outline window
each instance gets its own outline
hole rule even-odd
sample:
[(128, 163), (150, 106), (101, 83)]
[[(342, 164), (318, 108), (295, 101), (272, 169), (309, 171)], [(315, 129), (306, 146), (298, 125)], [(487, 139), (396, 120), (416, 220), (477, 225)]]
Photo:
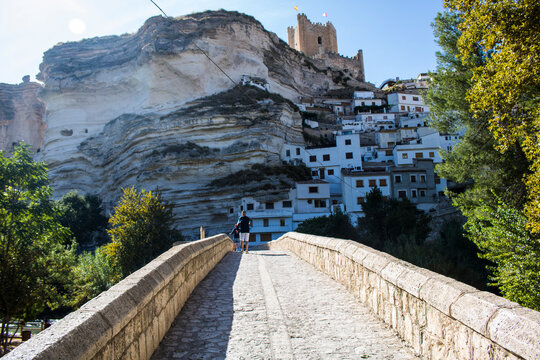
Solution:
[(256, 233), (250, 233), (249, 238), (249, 242), (256, 242)]
[(417, 198), (417, 192), (416, 190), (412, 190), (411, 193), (412, 198)]
[(412, 99), (414, 101), (419, 101), (419, 97), (415, 96), (413, 96)]
[(351, 139), (345, 139), (345, 145), (351, 145)]
[(260, 240), (263, 241), (271, 241), (272, 239), (272, 233), (261, 233), (260, 236)]
[(402, 100), (406, 100), (406, 96), (404, 95), (402, 95)]
[(415, 153), (415, 158), (423, 158), (423, 154), (422, 152), (419, 152)]
[(388, 156), (392, 156), (393, 153), (392, 150), (385, 150), (385, 155)]
[(346, 155), (346, 159), (351, 159), (353, 158), (353, 154), (352, 152), (348, 152), (344, 155)]
[(234, 213), (234, 209), (232, 206), (229, 210), (229, 213), (232, 214)]
[(364, 197), (357, 197), (357, 204), (359, 205), (364, 203)]
[(330, 161), (330, 155), (328, 154), (323, 154), (323, 161)]
[(322, 208), (326, 207), (326, 201), (324, 200), (320, 200), (316, 199), (314, 204), (315, 208)]
[(406, 197), (406, 192), (405, 190), (401, 190), (399, 191), (398, 192), (398, 198), (405, 199)]
[(429, 157), (432, 158), (434, 157), (434, 152), (429, 152)]
[(252, 203), (248, 203), (247, 206), (247, 210), (253, 210), (254, 208), (254, 204)]
[(240, 206), (240, 211), (243, 211), (244, 209), (243, 205)]
[(387, 182), (386, 179), (379, 179), (379, 186), (387, 186)]
[(401, 183), (401, 177), (400, 175), (396, 175), (395, 178), (395, 183)]
[(405, 106), (403, 105), (401, 105), (401, 110), (405, 111), (403, 110), (405, 110)]
[(365, 106), (365, 102), (363, 100), (361, 103), (361, 106)]
[(426, 190), (420, 190), (420, 197), (425, 197), (426, 196), (425, 191)]
[(269, 225), (269, 220), (268, 218), (264, 218), (263, 221), (263, 225), (264, 227), (268, 227)]
[(274, 209), (274, 203), (272, 202), (266, 202), (265, 207), (267, 210)]
[(290, 150), (286, 150), (286, 157), (290, 157)]
[(319, 45), (323, 44), (322, 43), (322, 37), (319, 36), (317, 39)]
[(334, 170), (332, 169), (328, 169), (327, 172), (328, 175), (334, 175)]
[(369, 187), (376, 187), (376, 179), (370, 179), (369, 182)]
[(316, 155), (312, 155), (309, 157), (309, 161), (312, 162), (316, 162)]
[(356, 180), (356, 187), (362, 187), (364, 186), (363, 181), (364, 180)]
[(284, 208), (291, 208), (292, 206), (292, 201), (286, 200), (287, 201), (283, 201), (282, 206)]
[(296, 148), (296, 155), (300, 155), (300, 148)]
[(420, 107), (415, 107), (415, 111), (418, 112), (422, 112), (422, 108)]
[(425, 183), (426, 181), (426, 176), (424, 175), (420, 175), (420, 181), (421, 183)]
[(411, 183), (416, 183), (416, 175), (411, 175), (410, 179)]
[(408, 154), (406, 153), (402, 153), (402, 159), (408, 159)]
[(283, 227), (285, 226), (285, 219), (280, 219), (280, 226)]
[(310, 186), (308, 190), (310, 194), (311, 193), (318, 193), (318, 187), (316, 186)]
[(440, 178), (437, 176), (435, 178), (435, 184), (440, 184), (441, 182)]

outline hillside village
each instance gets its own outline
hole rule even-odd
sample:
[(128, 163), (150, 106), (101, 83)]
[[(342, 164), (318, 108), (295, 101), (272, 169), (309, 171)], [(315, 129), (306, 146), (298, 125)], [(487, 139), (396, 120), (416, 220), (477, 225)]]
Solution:
[[(439, 177), (434, 170), (436, 164), (442, 162), (441, 151), (451, 151), (462, 135), (441, 133), (429, 127), (430, 110), (422, 98), (430, 80), (428, 74), (422, 73), (415, 79), (388, 79), (378, 88), (366, 86), (335, 91), (320, 97), (302, 98), (296, 103), (302, 114), (304, 136), (307, 146), (285, 144), (280, 156), (283, 163), (308, 166), (313, 180), (296, 182), (287, 199), (279, 201), (261, 201), (251, 197), (244, 197), (238, 206), (229, 208), (231, 220), (244, 209), (253, 220), (250, 242), (258, 243), (276, 239), (285, 233), (294, 230), (303, 221), (310, 218), (329, 215), (338, 211), (348, 214), (354, 226), (362, 215), (362, 206), (368, 193), (375, 187), (379, 188), (384, 196), (409, 200), (426, 213), (434, 210), (445, 199), (446, 179)], [(304, 15), (298, 15), (298, 28), (289, 31), (289, 45), (300, 51), (304, 50), (317, 61), (332, 60), (336, 58), (335, 30), (331, 24), (311, 24)], [(271, 91), (270, 87), (263, 80), (244, 75), (241, 84)], [(348, 63), (356, 67), (363, 81), (363, 61), (360, 54)], [(324, 43), (330, 43), (330, 49), (325, 48)]]

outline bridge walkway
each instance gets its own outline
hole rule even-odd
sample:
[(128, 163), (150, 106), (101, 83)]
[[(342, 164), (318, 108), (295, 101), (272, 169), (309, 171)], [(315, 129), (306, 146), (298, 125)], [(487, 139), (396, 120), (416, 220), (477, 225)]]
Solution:
[(412, 350), (400, 339), (395, 332), (364, 307), (341, 285), (293, 255), (283, 251), (251, 251), (247, 254), (229, 253), (195, 289), (152, 357), (153, 360), (170, 359), (396, 359), (417, 359)]

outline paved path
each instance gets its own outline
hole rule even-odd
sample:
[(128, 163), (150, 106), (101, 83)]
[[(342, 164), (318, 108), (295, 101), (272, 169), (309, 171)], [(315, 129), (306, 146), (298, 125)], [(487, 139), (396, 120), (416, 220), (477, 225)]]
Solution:
[(229, 253), (196, 288), (153, 356), (152, 360), (171, 359), (341, 359), (417, 359), (411, 350), (398, 338), (396, 333), (361, 305), (345, 288), (307, 263), (286, 252), (268, 251), (254, 251), (247, 254)]

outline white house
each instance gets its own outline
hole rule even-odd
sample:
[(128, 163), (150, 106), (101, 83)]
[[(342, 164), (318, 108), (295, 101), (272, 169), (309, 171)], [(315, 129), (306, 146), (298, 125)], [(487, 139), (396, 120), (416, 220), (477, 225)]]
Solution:
[(353, 223), (357, 222), (358, 217), (363, 216), (362, 205), (366, 199), (366, 195), (376, 187), (380, 189), (384, 197), (391, 197), (391, 191), (390, 174), (385, 167), (374, 167), (366, 171), (354, 171), (343, 169), (342, 172), (343, 181), (342, 186), (344, 205), (345, 210), (351, 219)]
[(398, 91), (387, 95), (387, 100), (390, 107), (390, 112), (419, 112), (417, 113), (425, 112), (429, 112), (429, 108), (424, 102), (421, 96), (415, 91)]
[(321, 180), (316, 179), (312, 180), (306, 181), (296, 183), (294, 215), (292, 216), (293, 230), (303, 221), (311, 218), (329, 215), (331, 206), (330, 185), (328, 182)]
[(438, 163), (442, 162), (439, 152), (439, 147), (426, 145), (422, 144), (407, 144), (403, 145), (396, 145), (393, 150), (394, 162), (398, 166), (409, 164), (413, 164), (413, 159), (431, 159), (434, 163)]

